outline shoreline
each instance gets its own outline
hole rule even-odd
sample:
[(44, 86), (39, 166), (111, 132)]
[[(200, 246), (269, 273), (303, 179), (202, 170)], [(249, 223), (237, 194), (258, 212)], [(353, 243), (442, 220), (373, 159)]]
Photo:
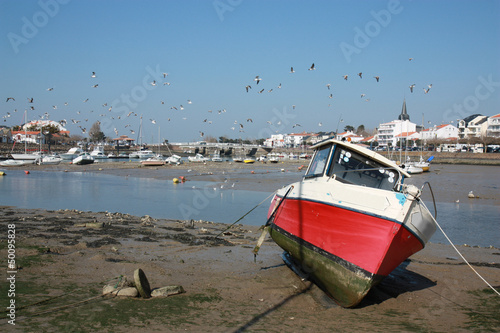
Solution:
[[(143, 331), (173, 331), (236, 332), (260, 330), (271, 332), (314, 330), (373, 331), (401, 330), (436, 331), (450, 331), (493, 329), (500, 327), (498, 315), (500, 300), (459, 258), (450, 246), (430, 243), (425, 249), (412, 256), (372, 290), (359, 306), (349, 310), (339, 307), (310, 282), (299, 277), (283, 264), (280, 248), (267, 237), (254, 263), (252, 251), (261, 233), (256, 226), (236, 225), (215, 239), (228, 225), (213, 222), (158, 219), (115, 213), (68, 210), (51, 211), (0, 206), (0, 226), (4, 235), (8, 224), (16, 224), (16, 301), (18, 306), (16, 327), (9, 325), (9, 331), (71, 331), (85, 327), (91, 332), (104, 330), (121, 331), (136, 329)], [(124, 275), (130, 279), (138, 267), (144, 271), (152, 288), (174, 285), (181, 285), (186, 293), (164, 298), (144, 299), (106, 296), (99, 298), (105, 281)], [(488, 281), (498, 288), (500, 281), (500, 249), (459, 246), (460, 251)], [(65, 296), (25, 308), (20, 307), (61, 295)], [(1, 239), (0, 248), (6, 254), (6, 239)], [(95, 299), (70, 307), (65, 306), (90, 298)], [(6, 295), (0, 295), (1, 306), (6, 305)], [(1, 318), (0, 325), (7, 326), (6, 318)], [(0, 260), (4, 268), (6, 259), (4, 254)]]
[[(300, 278), (285, 265), (281, 257), (282, 250), (267, 236), (255, 261), (252, 251), (260, 234), (259, 227), (238, 224), (226, 231), (228, 224), (212, 222), (162, 219), (118, 213), (69, 210), (26, 209), (0, 206), (0, 234), (6, 235), (10, 224), (15, 226), (16, 248), (16, 326), (10, 326), (5, 317), (0, 317), (0, 324), (12, 331), (77, 331), (84, 327), (89, 331), (182, 331), (225, 332), (262, 331), (271, 332), (314, 330), (321, 331), (450, 331), (494, 330), (500, 328), (500, 299), (461, 260), (458, 254), (447, 244), (431, 243), (402, 264), (369, 293), (359, 306), (349, 310), (339, 307), (311, 282)], [(33, 166), (32, 171), (61, 172), (99, 172), (122, 177), (144, 177), (170, 180), (174, 177), (185, 176), (190, 180), (221, 181), (224, 177), (239, 181), (244, 189), (273, 191), (279, 186), (301, 178), (305, 170), (297, 170), (303, 163), (257, 164), (249, 165), (233, 163), (186, 164), (172, 167), (141, 167), (137, 161), (86, 165)], [(185, 293), (164, 298), (143, 299), (106, 296), (100, 297), (104, 284), (122, 275), (132, 281), (134, 271), (139, 268), (144, 271), (152, 288), (175, 285), (183, 286)], [(493, 247), (461, 246), (459, 250), (480, 274), (496, 288), (500, 289), (500, 249)], [(0, 238), (0, 265), (7, 266), (7, 236)], [(2, 292), (0, 304), (5, 309), (10, 299)], [(265, 173), (275, 173), (271, 180), (258, 178)], [(7, 279), (2, 279), (0, 290), (7, 290)], [(58, 297), (37, 305), (22, 307), (51, 298)], [(73, 307), (65, 307), (81, 301)]]

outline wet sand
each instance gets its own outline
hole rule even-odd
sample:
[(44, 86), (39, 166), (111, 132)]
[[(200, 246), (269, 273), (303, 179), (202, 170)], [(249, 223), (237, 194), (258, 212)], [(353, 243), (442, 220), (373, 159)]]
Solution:
[[(201, 221), (158, 220), (115, 213), (97, 212), (29, 210), (0, 206), (0, 226), (2, 235), (7, 235), (8, 224), (16, 226), (16, 326), (9, 325), (5, 316), (0, 320), (2, 331), (14, 332), (107, 331), (235, 332), (240, 331), (292, 332), (307, 331), (482, 331), (500, 329), (500, 297), (494, 294), (462, 261), (450, 245), (430, 244), (399, 267), (379, 285), (355, 309), (345, 309), (337, 306), (309, 281), (299, 277), (283, 264), (280, 248), (268, 239), (261, 248), (255, 262), (252, 250), (260, 234), (258, 227), (237, 225), (217, 237), (228, 225)], [(124, 163), (118, 165), (104, 164), (87, 166), (85, 171), (104, 172), (124, 176), (157, 177), (164, 179), (184, 175), (191, 179), (216, 181), (213, 173), (229, 176), (232, 180), (248, 184), (248, 189), (275, 188), (301, 175), (296, 164), (268, 165), (196, 165), (146, 169)], [(186, 292), (175, 296), (148, 299), (99, 296), (105, 283), (118, 283), (117, 276), (126, 276), (130, 280), (138, 267), (144, 271), (152, 288), (181, 284)], [(500, 250), (496, 248), (479, 248), (460, 246), (460, 250), (482, 276), (498, 289), (500, 285)], [(276, 181), (255, 184), (255, 177), (258, 173), (276, 172)], [(6, 278), (1, 280), (0, 306), (5, 309), (8, 303)], [(0, 242), (2, 267), (7, 267), (7, 238), (3, 236)], [(61, 165), (56, 168), (48, 166), (44, 170), (82, 171), (67, 165)]]

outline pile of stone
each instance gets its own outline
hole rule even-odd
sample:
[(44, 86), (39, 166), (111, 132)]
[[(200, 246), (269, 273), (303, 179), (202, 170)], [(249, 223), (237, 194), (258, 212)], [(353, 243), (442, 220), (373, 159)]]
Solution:
[(145, 274), (142, 269), (136, 269), (134, 272), (134, 278), (131, 282), (126, 276), (122, 276), (116, 285), (105, 285), (103, 288), (103, 295), (108, 295), (128, 297), (140, 297), (144, 298), (159, 297), (165, 297), (183, 293), (185, 292), (182, 286), (175, 285), (158, 288), (151, 290), (149, 282)]

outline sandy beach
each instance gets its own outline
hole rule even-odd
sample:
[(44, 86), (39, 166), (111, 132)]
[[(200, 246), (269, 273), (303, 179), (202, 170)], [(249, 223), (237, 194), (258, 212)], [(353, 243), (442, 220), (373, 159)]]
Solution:
[[(460, 258), (451, 246), (432, 243), (406, 261), (370, 293), (355, 309), (340, 308), (305, 277), (296, 276), (283, 262), (281, 249), (268, 238), (255, 259), (252, 251), (260, 234), (258, 227), (237, 224), (226, 231), (228, 225), (202, 221), (160, 220), (109, 212), (84, 212), (72, 210), (45, 211), (0, 206), (0, 234), (7, 235), (9, 230), (15, 229), (15, 273), (5, 273), (1, 283), (0, 304), (4, 310), (15, 299), (15, 325), (10, 325), (6, 311), (0, 321), (3, 332), (122, 332), (127, 331), (156, 332), (237, 332), (362, 331), (454, 331), (496, 331), (500, 329), (500, 299)], [(234, 164), (196, 165), (160, 168), (142, 168), (130, 161), (84, 166), (87, 172), (103, 172), (121, 176), (147, 177), (167, 179), (182, 175), (190, 179), (217, 181), (222, 174), (246, 189), (266, 188), (270, 191), (301, 177), (297, 164), (239, 166)], [(130, 298), (110, 295), (102, 296), (102, 289), (105, 284), (121, 285), (124, 280), (132, 281), (134, 272), (138, 267), (144, 271), (152, 289), (168, 286), (182, 286), (186, 293), (166, 297)], [(496, 288), (500, 287), (500, 249), (459, 246), (460, 251), (480, 274)], [(285, 172), (273, 182), (255, 182), (259, 172), (281, 172), (282, 168)], [(7, 267), (8, 253), (8, 237), (2, 237), (0, 241), (2, 267)], [(44, 166), (47, 171), (82, 171), (72, 166)], [(11, 285), (6, 278), (15, 274), (15, 297), (6, 296)]]

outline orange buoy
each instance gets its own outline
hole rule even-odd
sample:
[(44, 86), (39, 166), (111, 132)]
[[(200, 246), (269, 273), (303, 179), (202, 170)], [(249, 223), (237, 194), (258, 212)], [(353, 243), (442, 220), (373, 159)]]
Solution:
[(31, 173), (27, 170), (23, 171), (26, 173), (24, 174), (29, 174)]

